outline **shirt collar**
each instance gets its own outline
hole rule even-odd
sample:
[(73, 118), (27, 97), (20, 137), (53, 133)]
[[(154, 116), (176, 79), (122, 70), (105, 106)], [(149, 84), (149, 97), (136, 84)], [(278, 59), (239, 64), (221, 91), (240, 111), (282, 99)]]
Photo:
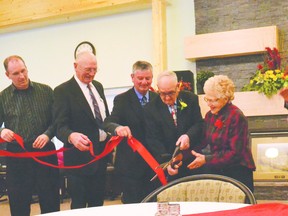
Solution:
[[(134, 90), (140, 102), (142, 99), (143, 95), (141, 94), (134, 88)], [(149, 100), (149, 91), (146, 91), (148, 92), (144, 95), (147, 99), (148, 102)]]
[(26, 89), (17, 89), (12, 82), (11, 89), (12, 87), (12, 92), (27, 91), (31, 89), (34, 89), (34, 85), (32, 81), (29, 80), (28, 88)]
[[(81, 88), (83, 87), (86, 88), (88, 84), (84, 83), (78, 79), (78, 78), (75, 74), (74, 77), (76, 81)], [(90, 83), (89, 82), (89, 84), (90, 84)]]
[(225, 113), (228, 108), (232, 103), (231, 102), (227, 102), (219, 111), (217, 115), (222, 115), (220, 114)]

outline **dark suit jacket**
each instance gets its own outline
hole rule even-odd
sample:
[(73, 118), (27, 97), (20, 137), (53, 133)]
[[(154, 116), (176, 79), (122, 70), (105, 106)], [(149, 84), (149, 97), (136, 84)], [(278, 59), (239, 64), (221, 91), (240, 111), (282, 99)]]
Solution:
[[(98, 154), (103, 151), (104, 147), (104, 143), (99, 143), (99, 129), (98, 127), (92, 111), (81, 89), (76, 81), (74, 77), (66, 82), (56, 87), (54, 91), (55, 100), (54, 109), (54, 116), (57, 126), (57, 138), (63, 142), (65, 147), (73, 147), (73, 144), (68, 143), (68, 139), (69, 135), (73, 132), (78, 132), (88, 136), (92, 142), (94, 147), (94, 153)], [(92, 160), (93, 158), (88, 151), (83, 152), (78, 150), (76, 147), (65, 152), (64, 153), (64, 165), (70, 166), (71, 165), (77, 165), (86, 163)], [(79, 169), (75, 169), (67, 170), (71, 173), (76, 174), (92, 174), (97, 170), (99, 162), (97, 161), (89, 165)], [(102, 84), (94, 80), (93, 79), (93, 83), (104, 102), (106, 110), (106, 116), (110, 115), (109, 114), (107, 103), (106, 101)]]
[[(133, 136), (138, 140), (146, 147), (145, 137), (144, 118), (144, 111), (133, 88), (132, 88), (127, 91), (115, 97), (113, 109), (111, 115), (105, 119), (104, 124), (104, 129), (114, 135), (116, 127), (120, 125), (125, 126), (129, 126)], [(138, 153), (133, 151), (127, 144), (127, 139), (124, 139), (117, 147), (115, 163), (116, 170), (122, 174), (137, 178), (143, 176), (148, 168), (148, 166)], [(150, 101), (157, 97), (157, 94), (153, 92), (149, 92), (149, 101)]]
[[(154, 100), (145, 106), (145, 116), (146, 140), (149, 148), (154, 156), (158, 161), (160, 163), (164, 162), (170, 159), (174, 151), (176, 142), (182, 134), (187, 134), (190, 139), (190, 147), (192, 150), (194, 146), (200, 144), (201, 134), (203, 125), (203, 121), (200, 109), (198, 100), (198, 96), (190, 92), (186, 91), (181, 91), (178, 96), (177, 101), (177, 128), (174, 124), (172, 116), (166, 104), (164, 104), (159, 96)], [(188, 105), (181, 110), (179, 100), (184, 102)], [(162, 158), (162, 156), (166, 154), (170, 156)]]

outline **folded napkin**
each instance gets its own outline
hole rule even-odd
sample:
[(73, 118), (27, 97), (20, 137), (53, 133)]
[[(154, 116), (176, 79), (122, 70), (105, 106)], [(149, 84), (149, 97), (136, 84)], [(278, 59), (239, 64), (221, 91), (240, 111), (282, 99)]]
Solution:
[(257, 204), (253, 205), (231, 210), (226, 210), (213, 212), (203, 213), (184, 215), (182, 216), (288, 216), (288, 206), (287, 204), (277, 203), (264, 203), (262, 204)]

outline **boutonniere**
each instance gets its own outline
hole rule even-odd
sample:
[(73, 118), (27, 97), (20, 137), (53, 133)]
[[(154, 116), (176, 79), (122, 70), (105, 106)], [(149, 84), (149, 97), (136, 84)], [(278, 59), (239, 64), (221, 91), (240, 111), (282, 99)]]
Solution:
[(216, 127), (219, 129), (221, 129), (223, 127), (224, 123), (219, 119), (217, 119), (214, 125)]
[(182, 111), (184, 109), (188, 106), (185, 102), (180, 99), (179, 101), (180, 105), (180, 110)]

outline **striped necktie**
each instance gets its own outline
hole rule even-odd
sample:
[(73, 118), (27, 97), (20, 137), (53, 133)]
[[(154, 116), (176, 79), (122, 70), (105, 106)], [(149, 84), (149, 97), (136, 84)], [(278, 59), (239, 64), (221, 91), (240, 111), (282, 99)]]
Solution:
[(170, 105), (171, 110), (171, 114), (174, 122), (174, 125), (177, 126), (177, 114), (176, 116), (177, 111), (175, 110), (175, 106), (174, 105)]
[(89, 93), (92, 100), (94, 111), (97, 123), (100, 128), (100, 124), (101, 126), (103, 122), (99, 107), (96, 99), (94, 94), (93, 93), (90, 85), (88, 83), (87, 88), (89, 89)]
[(146, 96), (143, 96), (141, 100), (141, 105), (144, 106), (146, 105), (148, 101), (147, 100)]

